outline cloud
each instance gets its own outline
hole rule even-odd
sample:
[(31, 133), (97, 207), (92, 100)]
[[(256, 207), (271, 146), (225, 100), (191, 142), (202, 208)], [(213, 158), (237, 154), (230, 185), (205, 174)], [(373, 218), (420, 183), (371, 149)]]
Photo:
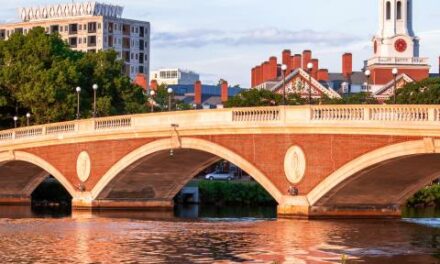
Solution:
[(234, 32), (208, 29), (200, 29), (188, 31), (174, 32), (153, 32), (152, 37), (152, 44), (158, 48), (174, 46), (175, 47), (183, 47), (198, 48), (211, 45), (233, 46), (248, 45), (262, 45), (285, 44), (301, 44), (310, 43), (322, 45), (338, 46), (357, 41), (361, 38), (357, 36), (338, 32), (321, 32), (310, 30), (292, 31), (275, 28), (261, 28), (251, 30)]

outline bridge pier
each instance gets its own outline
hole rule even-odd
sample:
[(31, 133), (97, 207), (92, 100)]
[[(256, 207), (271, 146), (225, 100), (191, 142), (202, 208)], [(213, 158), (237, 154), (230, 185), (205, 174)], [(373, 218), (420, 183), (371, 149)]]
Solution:
[(134, 210), (157, 211), (172, 211), (174, 208), (174, 200), (126, 200), (96, 200), (90, 201), (79, 199), (72, 199), (72, 209), (75, 210)]
[(30, 206), (32, 201), (31, 202), (31, 197), (23, 196), (9, 196), (11, 197), (6, 196), (4, 197), (0, 197), (0, 205), (5, 206), (12, 206), (23, 205)]
[(341, 218), (345, 219), (362, 218), (367, 219), (371, 218), (374, 219), (401, 218), (401, 209), (397, 207), (365, 207), (361, 206), (345, 207), (335, 207), (313, 206), (282, 205), (277, 208), (278, 217), (283, 218), (317, 219), (328, 219)]

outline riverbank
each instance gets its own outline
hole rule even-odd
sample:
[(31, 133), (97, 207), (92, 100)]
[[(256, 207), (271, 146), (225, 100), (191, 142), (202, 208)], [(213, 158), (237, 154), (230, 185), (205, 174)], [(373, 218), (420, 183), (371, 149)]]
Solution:
[(440, 184), (433, 184), (435, 185), (428, 186), (418, 192), (412, 197), (408, 200), (407, 205), (410, 208), (440, 208)]
[(265, 189), (255, 182), (251, 181), (207, 181), (204, 180), (200, 181), (194, 181), (189, 184), (190, 187), (199, 187), (200, 201), (201, 204), (221, 205), (275, 205), (276, 202)]

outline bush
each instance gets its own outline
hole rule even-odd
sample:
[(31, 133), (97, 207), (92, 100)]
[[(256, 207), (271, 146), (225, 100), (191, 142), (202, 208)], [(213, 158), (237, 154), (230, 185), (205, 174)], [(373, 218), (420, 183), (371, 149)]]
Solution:
[(408, 200), (407, 205), (410, 207), (435, 207), (439, 208), (440, 206), (440, 185), (436, 184), (437, 185), (430, 186), (423, 189), (418, 192), (412, 197)]
[(241, 183), (230, 182), (208, 181), (203, 181), (199, 183), (199, 187), (200, 195), (202, 203), (213, 204), (256, 204), (260, 205), (265, 204), (274, 204), (275, 202), (273, 198), (269, 194), (266, 190), (256, 183), (251, 182)]

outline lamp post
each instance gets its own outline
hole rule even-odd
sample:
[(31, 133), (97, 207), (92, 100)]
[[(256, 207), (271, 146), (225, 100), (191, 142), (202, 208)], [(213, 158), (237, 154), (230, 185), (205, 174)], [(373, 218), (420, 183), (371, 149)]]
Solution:
[(31, 114), (28, 112), (26, 115), (27, 122), (27, 126), (30, 126), (30, 120)]
[(77, 110), (76, 119), (79, 119), (80, 117), (80, 97), (81, 87), (77, 86), (79, 87), (76, 87), (77, 99)]
[(168, 96), (168, 110), (171, 111), (172, 109), (171, 103), (172, 103), (171, 97), (172, 97), (173, 90), (172, 88), (168, 88), (167, 90)]
[(341, 86), (342, 84), (342, 92), (344, 95), (347, 91), (348, 93), (348, 82), (342, 82)]
[(367, 79), (367, 87), (366, 85), (367, 94), (369, 93), (370, 87), (370, 81), (371, 71), (367, 69), (364, 74), (365, 74), (365, 75)]
[(396, 79), (398, 74), (398, 70), (397, 68), (393, 68), (392, 70), (392, 74), (394, 79), (393, 94), (393, 100), (395, 105), (397, 101), (397, 92), (396, 94), (397, 86), (397, 81)]
[(96, 118), (97, 113), (96, 106), (97, 108), (96, 102), (97, 104), (97, 91), (99, 87), (97, 84), (93, 84), (92, 88), (93, 88), (94, 97), (93, 106), (93, 118)]
[(285, 79), (286, 75), (287, 65), (283, 64), (282, 66), (281, 64), (281, 69), (283, 81), (283, 97), (282, 104), (285, 105), (286, 105), (286, 86)]
[(18, 117), (16, 116), (13, 117), (14, 124), (14, 128), (17, 128), (17, 123)]
[(308, 90), (309, 99), (308, 101), (310, 106), (312, 103), (312, 75), (311, 77), (312, 70), (314, 66), (313, 63), (309, 62), (307, 65), (307, 68), (309, 76), (309, 88)]
[(154, 102), (153, 104), (154, 100), (153, 99), (155, 95), (155, 91), (154, 90), (150, 90), (150, 94), (151, 100), (150, 105), (151, 103), (151, 111), (153, 114), (154, 110)]

